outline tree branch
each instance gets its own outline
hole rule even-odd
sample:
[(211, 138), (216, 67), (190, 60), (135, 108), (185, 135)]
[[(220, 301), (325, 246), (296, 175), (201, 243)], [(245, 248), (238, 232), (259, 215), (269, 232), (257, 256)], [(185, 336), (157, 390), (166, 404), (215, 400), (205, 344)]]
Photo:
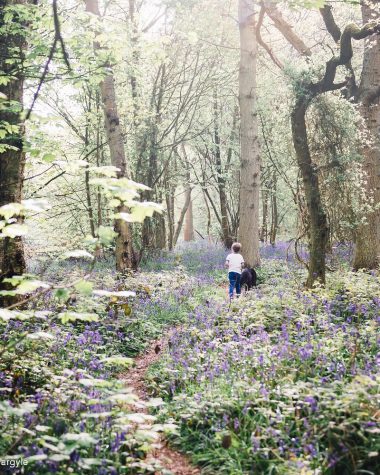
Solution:
[(324, 7), (319, 9), (321, 15), (325, 24), (327, 31), (329, 32), (333, 39), (335, 43), (338, 43), (341, 37), (341, 31), (339, 27), (336, 23), (334, 17), (332, 13), (332, 9), (331, 5), (325, 5)]
[(347, 82), (338, 84), (334, 84), (334, 80), (336, 75), (336, 71), (339, 65), (340, 66), (349, 64), (353, 56), (352, 39), (359, 40), (363, 39), (375, 33), (380, 33), (380, 23), (369, 23), (360, 28), (355, 24), (352, 23), (346, 26), (341, 36), (340, 45), (340, 53), (339, 57), (332, 57), (326, 64), (325, 73), (323, 79), (314, 85), (315, 91), (316, 94), (338, 89), (348, 83)]
[(283, 65), (280, 61), (275, 55), (272, 50), (263, 40), (261, 34), (261, 28), (263, 21), (265, 13), (265, 9), (262, 5), (260, 12), (256, 28), (256, 36), (258, 44), (260, 44), (266, 51), (276, 66), (278, 66), (281, 70), (283, 69)]
[(311, 56), (311, 50), (303, 41), (293, 30), (292, 26), (284, 19), (281, 13), (277, 8), (275, 4), (268, 0), (264, 2), (264, 7), (266, 12), (273, 22), (275, 27), (278, 29), (287, 40), (301, 55), (306, 56)]

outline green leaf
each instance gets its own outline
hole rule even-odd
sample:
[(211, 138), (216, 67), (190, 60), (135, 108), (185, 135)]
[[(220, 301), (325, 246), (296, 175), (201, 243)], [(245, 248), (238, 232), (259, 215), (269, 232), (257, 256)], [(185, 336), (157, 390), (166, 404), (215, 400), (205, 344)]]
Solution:
[(56, 290), (54, 294), (55, 298), (62, 301), (62, 300), (65, 301), (69, 298), (69, 293), (68, 289), (56, 289)]
[(79, 282), (75, 285), (75, 289), (80, 293), (84, 295), (91, 295), (92, 293), (93, 288), (93, 284), (90, 282), (84, 280), (80, 282)]
[(101, 360), (102, 363), (106, 365), (115, 366), (113, 365), (124, 367), (128, 367), (132, 365), (134, 360), (131, 358), (120, 356), (110, 356), (112, 357), (107, 357)]
[(54, 154), (50, 153), (47, 153), (42, 156), (42, 161), (46, 162), (47, 163), (51, 163), (56, 160), (56, 156)]
[(24, 460), (28, 462), (42, 461), (47, 459), (49, 457), (45, 454), (37, 454), (39, 455), (35, 455), (25, 458)]
[(58, 454), (58, 453), (49, 457), (49, 460), (52, 461), (57, 462), (61, 462), (66, 460), (70, 460), (70, 456), (65, 454)]
[(81, 458), (80, 461), (81, 464), (85, 464), (84, 465), (89, 467), (97, 465), (96, 466), (103, 464), (102, 463), (102, 461), (98, 459), (94, 458)]
[(0, 309), (0, 322), (5, 323), (12, 319), (25, 319), (25, 314), (24, 314), (21, 312), (12, 310), (4, 309)]
[(64, 258), (82, 258), (92, 260), (94, 259), (94, 256), (88, 252), (84, 250), (72, 250), (74, 251), (69, 251), (64, 254), (63, 257)]
[(99, 319), (98, 315), (94, 313), (85, 313), (67, 312), (63, 312), (58, 315), (58, 318), (60, 318), (62, 323), (64, 324), (70, 322), (74, 322), (78, 320), (80, 321), (93, 322), (98, 321)]
[(119, 212), (121, 213), (116, 213), (115, 216), (116, 219), (120, 219), (129, 223), (132, 223), (136, 221), (132, 214), (123, 212)]
[(116, 167), (112, 166), (101, 166), (97, 167), (90, 167), (88, 171), (93, 172), (98, 175), (108, 177), (116, 177), (119, 170), (121, 170)]
[(98, 233), (99, 239), (102, 244), (106, 246), (110, 245), (117, 235), (117, 233), (110, 227), (100, 226), (98, 229)]
[(47, 432), (51, 429), (50, 428), (49, 426), (40, 425), (36, 425), (35, 428), (38, 432)]
[(23, 295), (31, 293), (40, 288), (42, 288), (46, 289), (50, 288), (50, 285), (44, 282), (37, 280), (24, 280), (24, 281), (20, 283), (17, 287), (15, 291), (17, 295)]
[(132, 210), (131, 217), (135, 222), (143, 222), (146, 217), (152, 217), (155, 211), (156, 212), (162, 213), (163, 209), (162, 206), (156, 203), (150, 202), (141, 202), (143, 203), (139, 203), (136, 207), (135, 205)]
[(98, 290), (93, 290), (93, 294), (100, 297), (119, 297), (123, 298), (130, 297), (135, 297), (136, 293), (132, 291), (116, 291)]
[(79, 383), (87, 387), (110, 387), (114, 386), (112, 382), (101, 379), (91, 378), (83, 378), (79, 380)]
[(72, 433), (68, 433), (63, 435), (61, 439), (64, 442), (70, 442), (68, 443), (74, 442), (78, 443), (80, 446), (87, 447), (97, 443), (97, 440), (90, 435), (90, 434), (83, 432), (78, 434)]
[(39, 332), (32, 333), (27, 335), (27, 338), (33, 340), (53, 340), (56, 338), (50, 333), (49, 333), (41, 331)]
[(3, 228), (2, 227), (2, 232), (1, 236), (3, 237), (7, 237), (14, 238), (20, 236), (26, 235), (28, 232), (28, 226), (24, 224), (15, 223), (15, 224), (8, 225)]
[(19, 216), (24, 209), (24, 206), (20, 203), (9, 203), (0, 207), (0, 215), (1, 215), (7, 220), (12, 217), (15, 216)]
[(30, 156), (35, 158), (39, 156), (41, 151), (38, 149), (31, 149), (30, 148), (29, 153)]
[(139, 398), (136, 394), (130, 393), (123, 393), (121, 394), (115, 394), (108, 397), (109, 401), (117, 403), (132, 404), (136, 403), (139, 399)]

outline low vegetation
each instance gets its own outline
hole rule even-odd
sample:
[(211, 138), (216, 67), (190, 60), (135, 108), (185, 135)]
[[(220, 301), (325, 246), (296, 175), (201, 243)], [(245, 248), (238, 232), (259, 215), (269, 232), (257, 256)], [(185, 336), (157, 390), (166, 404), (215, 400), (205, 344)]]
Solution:
[[(153, 473), (156, 468), (146, 457), (162, 431), (169, 434), (172, 445), (189, 454), (205, 473), (247, 474), (376, 473), (380, 467), (378, 337), (380, 299), (378, 295), (379, 277), (374, 273), (353, 273), (343, 267), (329, 276), (329, 286), (304, 291), (300, 286), (305, 270), (290, 257), (286, 264), (286, 244), (263, 250), (264, 260), (259, 272), (260, 287), (230, 305), (226, 304), (223, 264), (225, 251), (217, 246), (187, 246), (174, 253), (167, 253), (146, 262), (142, 273), (121, 282), (108, 277), (109, 295), (94, 295), (81, 285), (68, 296), (46, 294), (27, 311), (1, 311), (1, 417), (3, 430), (0, 457), (8, 460), (25, 459), (29, 473)], [(144, 350), (149, 342), (161, 336), (170, 328), (174, 328), (167, 351), (149, 371), (147, 384), (153, 399), (143, 403), (120, 378), (133, 364), (133, 358)], [(103, 283), (104, 266), (94, 270), (94, 287)], [(78, 276), (78, 267), (73, 263), (62, 265), (66, 276), (70, 265), (73, 276)], [(148, 405), (151, 415), (138, 414), (135, 407)], [(10, 473), (23, 473), (18, 469), (8, 467)], [(59, 266), (55, 266), (55, 277), (59, 279)]]

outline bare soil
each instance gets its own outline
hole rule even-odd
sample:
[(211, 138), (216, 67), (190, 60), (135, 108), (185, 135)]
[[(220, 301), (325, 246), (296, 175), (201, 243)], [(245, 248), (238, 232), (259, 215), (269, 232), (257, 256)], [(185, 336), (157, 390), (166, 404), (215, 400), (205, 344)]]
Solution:
[[(134, 367), (129, 370), (123, 377), (126, 384), (133, 389), (136, 394), (143, 400), (149, 399), (149, 397), (145, 383), (145, 376), (149, 367), (160, 358), (162, 352), (166, 350), (169, 338), (169, 336), (160, 340), (153, 341), (146, 352), (140, 356), (136, 358)], [(192, 466), (188, 458), (183, 454), (169, 447), (164, 437), (162, 436), (157, 447), (148, 457), (147, 462), (151, 459), (155, 459), (159, 461), (165, 471), (160, 470), (155, 472), (155, 475), (159, 475), (171, 473), (174, 475), (197, 475), (201, 473), (197, 467)], [(137, 408), (137, 412), (146, 413), (146, 408)]]

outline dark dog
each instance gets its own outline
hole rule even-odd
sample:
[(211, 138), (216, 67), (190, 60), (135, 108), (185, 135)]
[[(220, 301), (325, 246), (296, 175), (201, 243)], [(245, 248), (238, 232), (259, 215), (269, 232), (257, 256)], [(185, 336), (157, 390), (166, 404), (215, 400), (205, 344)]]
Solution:
[(242, 272), (241, 277), (240, 284), (241, 282), (241, 287), (245, 289), (246, 290), (251, 290), (252, 288), (257, 286), (257, 276), (256, 271), (252, 268), (245, 268)]

